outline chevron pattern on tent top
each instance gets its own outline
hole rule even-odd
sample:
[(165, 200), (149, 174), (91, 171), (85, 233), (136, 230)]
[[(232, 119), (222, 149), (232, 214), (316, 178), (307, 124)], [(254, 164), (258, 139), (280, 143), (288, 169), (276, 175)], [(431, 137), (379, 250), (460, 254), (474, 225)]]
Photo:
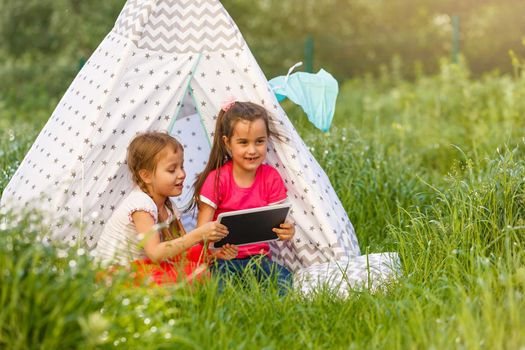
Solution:
[(234, 49), (243, 47), (245, 43), (236, 25), (220, 3), (215, 0), (196, 1), (164, 0), (159, 1), (149, 0), (129, 0), (116, 21), (114, 31), (129, 38), (140, 48), (175, 53), (185, 53)]
[(137, 42), (140, 38), (153, 8), (154, 2), (141, 0), (128, 0), (116, 21), (114, 28), (115, 32), (131, 39), (132, 41)]
[(137, 42), (137, 47), (174, 53), (182, 53), (224, 50), (244, 47), (244, 41), (236, 25), (219, 2), (210, 0), (206, 1), (182, 1), (166, 0), (157, 2), (144, 26), (141, 37)]

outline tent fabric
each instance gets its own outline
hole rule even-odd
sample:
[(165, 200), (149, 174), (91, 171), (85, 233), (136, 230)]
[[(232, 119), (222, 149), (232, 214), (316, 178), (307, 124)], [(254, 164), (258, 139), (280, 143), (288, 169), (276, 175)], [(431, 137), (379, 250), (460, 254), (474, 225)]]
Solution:
[(375, 254), (362, 255), (349, 259), (341, 259), (340, 261), (315, 264), (297, 271), (294, 276), (294, 284), (297, 290), (307, 295), (317, 292), (328, 291), (340, 297), (348, 297), (351, 290), (355, 290), (359, 291), (366, 290), (373, 292), (383, 289), (400, 274), (400, 268), (397, 254), (393, 253), (377, 253)]
[[(285, 182), (292, 207), (291, 218), (296, 224), (296, 235), (292, 241), (271, 243), (273, 259), (294, 271), (319, 263), (327, 263), (360, 256), (359, 245), (352, 225), (328, 178), (298, 134), (277, 101), (266, 79), (233, 21), (218, 1), (128, 0), (114, 27), (87, 61), (68, 89), (10, 181), (1, 198), (2, 212), (37, 209), (44, 212), (44, 222), (51, 226), (51, 239), (74, 244), (85, 242), (88, 247), (94, 247), (105, 223), (123, 198), (131, 191), (132, 183), (125, 162), (127, 145), (136, 134), (148, 130), (166, 130), (180, 140), (184, 147), (187, 176), (183, 196), (173, 199), (178, 208), (186, 208), (191, 198), (191, 187), (196, 174), (202, 170), (207, 159), (217, 114), (221, 103), (227, 96), (236, 96), (239, 101), (251, 101), (266, 107), (285, 142), (270, 142), (267, 162), (278, 170)], [(191, 212), (182, 219), (189, 229), (196, 222)]]

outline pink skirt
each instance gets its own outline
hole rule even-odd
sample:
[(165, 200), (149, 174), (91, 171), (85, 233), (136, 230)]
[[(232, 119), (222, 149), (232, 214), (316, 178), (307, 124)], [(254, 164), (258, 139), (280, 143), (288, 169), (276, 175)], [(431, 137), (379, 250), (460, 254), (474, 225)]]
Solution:
[(142, 284), (149, 281), (159, 285), (172, 283), (201, 281), (206, 280), (210, 276), (202, 245), (195, 245), (182, 254), (159, 262), (154, 262), (148, 258), (133, 261), (132, 264), (134, 274), (135, 284)]

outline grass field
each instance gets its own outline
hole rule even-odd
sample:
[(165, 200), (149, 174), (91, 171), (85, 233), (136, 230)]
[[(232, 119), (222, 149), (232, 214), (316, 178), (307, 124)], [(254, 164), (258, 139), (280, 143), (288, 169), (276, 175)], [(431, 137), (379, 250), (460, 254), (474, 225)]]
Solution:
[[(290, 117), (328, 175), (356, 229), (362, 252), (398, 251), (401, 257), (403, 276), (386, 290), (373, 294), (365, 290), (353, 293), (344, 301), (324, 291), (308, 299), (293, 293), (280, 298), (274, 288), (264, 289), (252, 282), (243, 290), (230, 285), (220, 294), (215, 281), (203, 286), (175, 286), (164, 288), (130, 288), (125, 275), (108, 283), (95, 282), (95, 272), (83, 249), (64, 250), (35, 243), (39, 226), (28, 222), (0, 233), (0, 348), (13, 349), (125, 348), (248, 349), (525, 349), (525, 158), (525, 77), (518, 73), (514, 77), (489, 75), (473, 80), (464, 66), (443, 64), (439, 75), (406, 82), (387, 72), (380, 78), (349, 81), (341, 87), (336, 114), (331, 132), (323, 134), (310, 125), (297, 108), (286, 105)], [(10, 117), (1, 118), (0, 153), (0, 191), (4, 188), (46, 119), (21, 114), (15, 124)]]

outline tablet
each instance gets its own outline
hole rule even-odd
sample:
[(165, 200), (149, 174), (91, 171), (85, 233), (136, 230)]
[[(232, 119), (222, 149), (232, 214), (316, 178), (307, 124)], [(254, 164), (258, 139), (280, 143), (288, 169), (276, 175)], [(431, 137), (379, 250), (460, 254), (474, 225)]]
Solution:
[(213, 247), (218, 248), (228, 243), (241, 246), (242, 245), (273, 241), (279, 238), (272, 230), (272, 228), (278, 228), (281, 223), (285, 222), (292, 203), (284, 203), (275, 205), (255, 208), (222, 213), (217, 217), (217, 221), (224, 225), (228, 228), (229, 234), (223, 239), (214, 243)]

